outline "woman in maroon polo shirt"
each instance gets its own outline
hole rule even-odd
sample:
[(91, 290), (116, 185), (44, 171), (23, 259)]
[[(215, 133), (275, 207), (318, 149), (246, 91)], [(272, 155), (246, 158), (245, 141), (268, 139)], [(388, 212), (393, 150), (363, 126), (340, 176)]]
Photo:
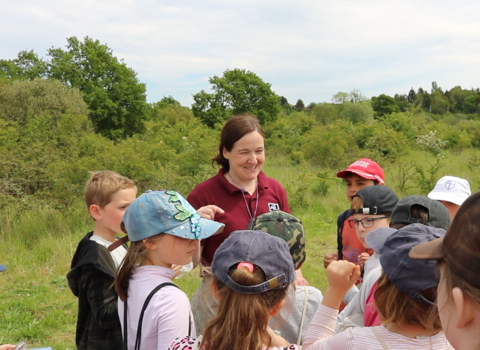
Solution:
[[(246, 230), (249, 221), (261, 214), (275, 210), (290, 211), (285, 190), (275, 179), (266, 176), (262, 171), (265, 158), (264, 133), (258, 121), (250, 115), (239, 115), (231, 118), (227, 121), (222, 129), (218, 153), (212, 160), (212, 164), (218, 164), (220, 168), (217, 175), (201, 183), (188, 195), (187, 199), (196, 209), (210, 205), (214, 205), (211, 219), (225, 224), (224, 232), (201, 241), (201, 260), (202, 266), (210, 266), (215, 252), (221, 243), (235, 230)], [(192, 300), (192, 306), (197, 330), (197, 334), (202, 334), (206, 323), (216, 314), (216, 301), (211, 291), (211, 277), (204, 276), (203, 280)], [(217, 206), (223, 210), (216, 210)]]

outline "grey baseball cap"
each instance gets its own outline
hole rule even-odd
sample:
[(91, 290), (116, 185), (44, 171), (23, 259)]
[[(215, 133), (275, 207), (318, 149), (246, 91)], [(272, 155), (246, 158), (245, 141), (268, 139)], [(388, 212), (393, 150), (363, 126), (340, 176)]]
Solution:
[[(255, 294), (273, 290), (286, 288), (295, 281), (296, 276), (292, 258), (287, 244), (285, 240), (262, 231), (245, 230), (233, 231), (228, 238), (223, 242), (215, 252), (211, 267), (213, 273), (217, 279), (224, 283), (233, 290), (242, 294)], [(229, 269), (243, 262), (249, 263), (258, 267), (263, 271), (266, 277), (265, 281), (256, 285), (240, 285), (231, 278), (229, 274)]]
[(352, 210), (352, 214), (379, 215), (391, 215), (394, 208), (398, 201), (398, 197), (389, 187), (385, 186), (369, 186), (361, 189), (354, 195), (361, 198), (363, 202), (363, 207), (356, 210)]
[(428, 211), (429, 217), (429, 221), (423, 224), (434, 227), (448, 229), (450, 222), (450, 217), (447, 209), (442, 203), (422, 195), (410, 195), (412, 196), (407, 196), (401, 199), (396, 205), (391, 216), (390, 224), (405, 224), (422, 223), (417, 219), (412, 218), (411, 213), (411, 209), (413, 205), (419, 205), (423, 207)]

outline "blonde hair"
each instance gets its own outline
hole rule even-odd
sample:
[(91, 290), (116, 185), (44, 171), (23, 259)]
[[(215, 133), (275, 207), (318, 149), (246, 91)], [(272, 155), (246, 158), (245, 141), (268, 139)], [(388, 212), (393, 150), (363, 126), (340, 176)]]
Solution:
[(132, 188), (137, 192), (137, 188), (132, 180), (115, 172), (107, 170), (105, 171), (91, 172), (91, 176), (85, 185), (84, 194), (87, 208), (94, 204), (98, 205), (101, 209), (110, 203), (114, 194), (120, 190)]
[(351, 210), (357, 210), (361, 208), (363, 208), (363, 201), (361, 197), (359, 196), (354, 196), (351, 201)]
[[(381, 319), (383, 324), (387, 325), (393, 323), (403, 327), (409, 325), (422, 327), (428, 331), (439, 332), (442, 328), (438, 312), (436, 305), (428, 305), (417, 302), (401, 291), (392, 283), (383, 270), (382, 274), (378, 281), (377, 287), (374, 293), (374, 304)], [(437, 287), (432, 287), (420, 292), (424, 297), (433, 302), (436, 298)]]
[[(285, 298), (289, 287), (277, 290), (271, 290), (266, 292), (254, 294), (241, 294), (231, 289), (226, 285), (214, 277), (220, 299), (218, 309), (217, 316), (207, 324), (201, 346), (204, 350), (229, 350), (233, 349), (252, 350), (257, 350), (264, 347), (263, 339), (268, 334), (267, 330), (270, 310)], [(228, 273), (233, 280), (239, 284), (244, 285), (256, 285), (266, 280), (265, 274), (259, 267), (255, 266), (252, 274), (247, 268), (241, 268), (239, 269), (235, 266), (230, 269)], [(268, 348), (271, 344), (265, 344)]]

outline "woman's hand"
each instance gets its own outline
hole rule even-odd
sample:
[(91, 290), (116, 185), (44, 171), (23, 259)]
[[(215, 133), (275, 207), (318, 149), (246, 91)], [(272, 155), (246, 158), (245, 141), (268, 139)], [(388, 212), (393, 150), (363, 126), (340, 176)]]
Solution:
[(224, 212), (224, 210), (219, 207), (215, 205), (208, 205), (202, 207), (197, 210), (198, 214), (202, 217), (210, 220), (214, 220), (216, 214), (218, 213), (223, 214)]

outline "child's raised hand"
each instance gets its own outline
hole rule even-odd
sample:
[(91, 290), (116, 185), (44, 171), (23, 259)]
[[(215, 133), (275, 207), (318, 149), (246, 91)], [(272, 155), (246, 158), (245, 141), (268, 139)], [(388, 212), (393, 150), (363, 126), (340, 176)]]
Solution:
[(338, 252), (334, 252), (334, 253), (325, 254), (324, 257), (324, 267), (327, 268), (329, 264), (333, 261), (339, 260), (338, 259)]
[(327, 279), (330, 286), (335, 289), (339, 292), (345, 294), (353, 285), (360, 275), (360, 268), (356, 265), (352, 263), (345, 260), (335, 261), (330, 264), (327, 269)]
[(363, 267), (368, 259), (369, 259), (370, 255), (366, 252), (362, 252), (358, 257), (358, 259), (357, 264), (363, 268)]
[(327, 268), (327, 279), (329, 284), (326, 291), (322, 304), (331, 308), (336, 309), (339, 307), (343, 297), (346, 293), (354, 284), (360, 275), (360, 268), (359, 266), (345, 260), (331, 262)]

